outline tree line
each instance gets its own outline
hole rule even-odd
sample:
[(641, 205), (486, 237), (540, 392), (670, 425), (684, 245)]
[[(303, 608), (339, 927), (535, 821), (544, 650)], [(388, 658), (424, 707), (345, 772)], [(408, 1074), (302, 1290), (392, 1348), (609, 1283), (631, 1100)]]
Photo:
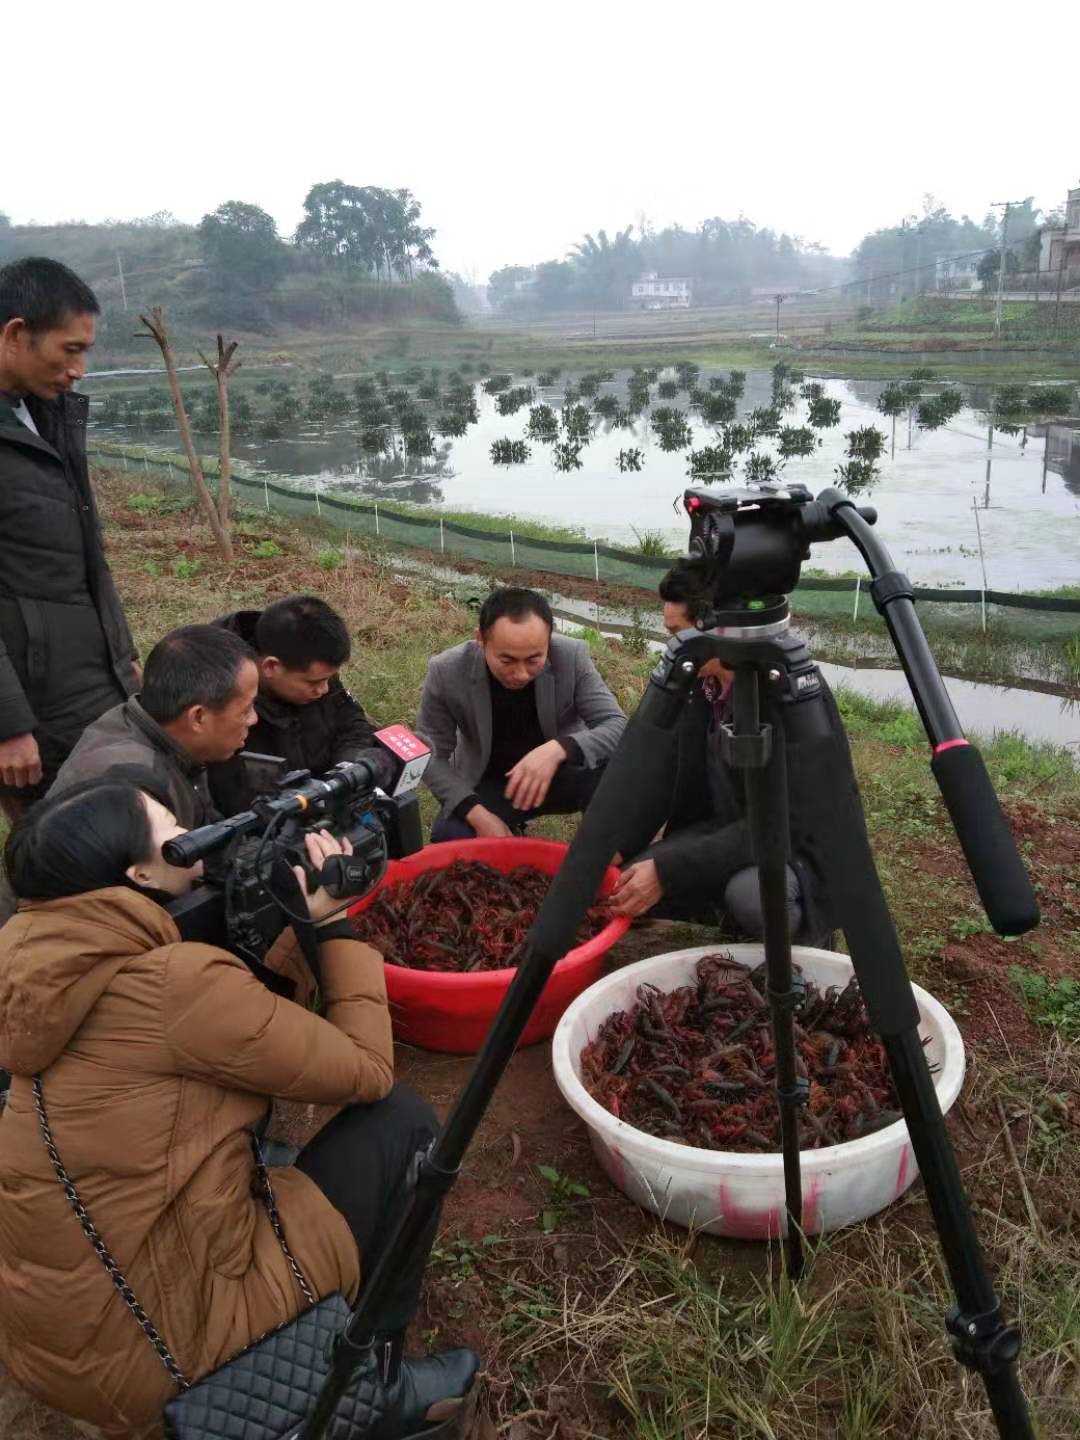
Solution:
[(227, 200), (190, 227), (166, 211), (140, 220), (106, 222), (102, 225), (16, 226), (0, 215), (0, 264), (24, 254), (45, 253), (67, 262), (99, 290), (105, 309), (105, 332), (113, 321), (121, 329), (126, 302), (163, 301), (177, 321), (270, 333), (280, 325), (326, 325), (353, 320), (421, 317), (455, 321), (459, 318), (451, 285), (441, 275), (432, 246), (435, 230), (423, 224), (421, 203), (408, 189), (350, 185), (339, 179), (312, 185), (304, 199), (302, 219), (291, 237), (282, 236), (273, 217), (255, 202)]
[(534, 265), (507, 265), (494, 272), (489, 279), (489, 296), (494, 309), (522, 315), (584, 309), (623, 309), (629, 305), (632, 283), (645, 272), (690, 280), (694, 304), (716, 304), (745, 297), (752, 288), (774, 285), (792, 288), (822, 284), (836, 278), (843, 263), (826, 254), (822, 246), (798, 236), (759, 227), (744, 217), (731, 221), (713, 216), (691, 230), (676, 224), (658, 231), (645, 222), (608, 235), (604, 229), (586, 235), (561, 259), (553, 259)]

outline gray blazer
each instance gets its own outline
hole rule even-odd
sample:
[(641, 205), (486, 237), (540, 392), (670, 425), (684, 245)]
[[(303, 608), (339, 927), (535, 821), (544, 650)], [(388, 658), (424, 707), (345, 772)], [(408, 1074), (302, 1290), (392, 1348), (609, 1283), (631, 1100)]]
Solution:
[[(473, 639), (430, 658), (422, 690), (416, 730), (434, 751), (423, 779), (448, 813), (471, 794), (486, 771), (492, 748), (492, 722), (488, 669), (480, 645)], [(612, 754), (626, 725), (626, 717), (595, 667), (585, 642), (554, 633), (551, 638), (548, 663), (534, 682), (538, 721), (546, 739), (574, 736), (587, 768), (594, 768)]]

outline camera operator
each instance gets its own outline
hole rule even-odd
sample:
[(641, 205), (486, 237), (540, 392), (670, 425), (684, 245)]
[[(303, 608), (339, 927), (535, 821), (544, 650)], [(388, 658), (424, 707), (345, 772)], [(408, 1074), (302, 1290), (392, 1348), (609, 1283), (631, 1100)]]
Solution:
[[(636, 857), (624, 868), (609, 905), (613, 913), (633, 918), (649, 912), (655, 917), (718, 925), (753, 939), (763, 938), (764, 924), (746, 814), (742, 775), (727, 764), (721, 753), (720, 726), (730, 718), (733, 672), (714, 659), (703, 666), (678, 734), (678, 768), (673, 780), (670, 809), (663, 834), (646, 846), (647, 837), (636, 837), (628, 852)], [(803, 944), (828, 944), (837, 920), (824, 882), (821, 858), (828, 841), (830, 799), (815, 783), (815, 775), (798, 764), (798, 746), (788, 746), (789, 818), (791, 860), (787, 868), (787, 894), (791, 937)], [(674, 570), (660, 584), (665, 626), (672, 635), (697, 626), (702, 610), (685, 577)], [(822, 679), (822, 697), (836, 733), (844, 734), (834, 699)]]
[[(361, 1268), (375, 1262), (397, 1212), (398, 1189), (416, 1152), (431, 1141), (437, 1121), (425, 1101), (394, 1084), (391, 1031), (381, 956), (355, 938), (323, 888), (307, 899), (318, 942), (326, 1018), (265, 988), (238, 958), (211, 945), (183, 942), (163, 904), (192, 887), (198, 870), (172, 868), (161, 855), (162, 843), (183, 832), (153, 776), (98, 779), (46, 798), (15, 826), (5, 856), (20, 910), (0, 933), (0, 1060), (15, 1076), (0, 1132), (0, 1357), (12, 1376), (39, 1398), (118, 1437), (155, 1420), (176, 1389), (82, 1228), (53, 1167), (31, 1082), (38, 1076), (55, 1151), (137, 1300), (189, 1380), (201, 1377), (308, 1306), (257, 1191), (252, 1136), (265, 1123), (272, 1097), (345, 1108), (271, 1182), (289, 1248), (313, 1293), (356, 1295)], [(460, 1397), (470, 1385), (478, 1360), (466, 1350), (411, 1362), (402, 1357), (404, 1331), (416, 1309), (429, 1242), (402, 1271), (376, 1340), (386, 1412), (380, 1435), (417, 1436), (432, 1405)], [(295, 979), (310, 998), (311, 980), (288, 931), (267, 956), (267, 965)], [(328, 832), (307, 836), (307, 855), (317, 868), (343, 847)]]
[[(254, 651), (258, 673), (258, 691), (255, 698), (256, 719), (247, 735), (246, 750), (284, 758), (288, 770), (307, 769), (317, 778), (338, 762), (368, 759), (375, 744), (375, 727), (338, 676), (341, 668), (350, 659), (351, 647), (346, 622), (326, 601), (315, 595), (296, 594), (276, 601), (262, 611), (244, 610), (221, 617), (213, 624), (243, 639)], [(229, 815), (247, 807), (252, 798), (240, 757), (210, 769), (210, 788), (220, 810)]]

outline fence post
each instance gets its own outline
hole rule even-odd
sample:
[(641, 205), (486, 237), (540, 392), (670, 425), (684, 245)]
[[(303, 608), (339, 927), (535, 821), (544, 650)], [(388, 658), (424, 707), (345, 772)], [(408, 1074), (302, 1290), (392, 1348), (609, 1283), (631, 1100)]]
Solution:
[(511, 562), (512, 568), (516, 568), (516, 552), (513, 532), (511, 528), (509, 532), (509, 537), (511, 556)]
[(123, 467), (126, 473), (128, 470), (128, 458), (125, 452), (121, 456)]
[(265, 507), (268, 513), (270, 508), (268, 485), (267, 477), (264, 474), (264, 495)]
[(856, 583), (855, 598), (853, 612), (853, 621), (857, 620), (861, 590), (861, 576), (857, 576)]
[(377, 502), (374, 502), (374, 514), (376, 534), (378, 537), (381, 534), (380, 529), (378, 506)]
[(149, 470), (148, 460), (145, 451), (144, 451), (142, 456), (144, 472), (148, 474)]
[(973, 495), (972, 504), (976, 524), (982, 577), (981, 606), (981, 616), (982, 630), (985, 635), (987, 626), (986, 601), (987, 580), (983, 545), (977, 501)]
[(319, 486), (319, 479), (316, 473), (314, 490), (315, 494), (315, 503), (317, 515), (321, 517), (321, 512)]
[(594, 573), (596, 582), (599, 583), (600, 576), (599, 573), (598, 548), (597, 542), (594, 538)]
[(441, 515), (439, 521), (440, 545), (440, 552), (445, 553), (444, 521)]

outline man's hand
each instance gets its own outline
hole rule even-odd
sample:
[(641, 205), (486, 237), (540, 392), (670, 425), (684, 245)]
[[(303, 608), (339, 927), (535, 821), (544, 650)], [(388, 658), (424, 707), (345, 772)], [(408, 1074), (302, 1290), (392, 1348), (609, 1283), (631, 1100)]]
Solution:
[(507, 774), (506, 796), (517, 810), (532, 810), (543, 803), (558, 768), (566, 760), (566, 752), (558, 740), (551, 740), (527, 753)]
[(648, 859), (629, 866), (621, 875), (608, 901), (609, 909), (614, 915), (635, 918), (653, 907), (662, 897), (662, 889), (654, 860)]
[(512, 835), (510, 827), (497, 815), (482, 805), (478, 804), (472, 807), (464, 817), (466, 823), (470, 825), (478, 836), (489, 838), (506, 838)]
[(0, 742), (0, 780), (7, 786), (21, 788), (38, 783), (43, 778), (38, 746), (33, 734), (26, 732)]

